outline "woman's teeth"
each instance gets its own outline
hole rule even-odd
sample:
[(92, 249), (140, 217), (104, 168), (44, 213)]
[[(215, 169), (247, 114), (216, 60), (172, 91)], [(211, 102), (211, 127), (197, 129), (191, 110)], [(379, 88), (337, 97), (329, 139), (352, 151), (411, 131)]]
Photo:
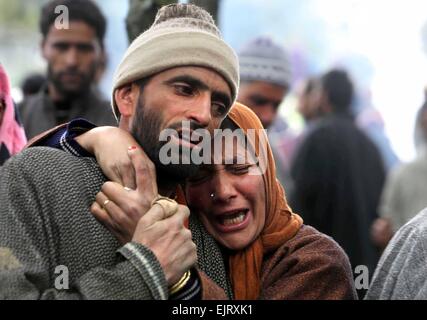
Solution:
[(225, 226), (228, 226), (242, 223), (244, 221), (246, 214), (247, 213), (242, 211), (240, 212), (232, 215), (226, 216), (221, 218), (221, 224)]

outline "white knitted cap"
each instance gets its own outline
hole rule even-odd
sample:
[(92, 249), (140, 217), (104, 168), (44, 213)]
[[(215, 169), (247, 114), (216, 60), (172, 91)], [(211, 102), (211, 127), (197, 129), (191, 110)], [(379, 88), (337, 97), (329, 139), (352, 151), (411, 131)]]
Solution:
[(114, 113), (117, 119), (120, 114), (114, 99), (114, 91), (122, 86), (158, 73), (171, 68), (182, 66), (197, 66), (210, 68), (223, 76), (230, 86), (233, 102), (236, 99), (239, 85), (239, 69), (238, 58), (234, 51), (223, 39), (210, 14), (205, 10), (194, 5), (186, 4), (172, 4), (161, 8), (157, 14), (155, 21), (151, 27), (132, 42), (117, 69), (114, 77), (112, 95), (112, 104)]
[(240, 76), (242, 81), (263, 81), (287, 87), (289, 87), (292, 81), (292, 76), (291, 65), (287, 54), (283, 48), (268, 37), (262, 36), (249, 41), (239, 52), (240, 70)]

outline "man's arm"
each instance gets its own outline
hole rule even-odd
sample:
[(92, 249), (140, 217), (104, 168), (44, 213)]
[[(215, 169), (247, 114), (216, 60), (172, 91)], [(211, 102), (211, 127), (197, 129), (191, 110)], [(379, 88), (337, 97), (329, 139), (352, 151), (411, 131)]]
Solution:
[(84, 157), (94, 156), (88, 152), (75, 140), (76, 138), (92, 129), (96, 128), (96, 125), (84, 119), (80, 118), (70, 121), (69, 123), (63, 124), (44, 132), (31, 139), (28, 143), (26, 147), (31, 147), (42, 146), (51, 147), (68, 152), (75, 156)]

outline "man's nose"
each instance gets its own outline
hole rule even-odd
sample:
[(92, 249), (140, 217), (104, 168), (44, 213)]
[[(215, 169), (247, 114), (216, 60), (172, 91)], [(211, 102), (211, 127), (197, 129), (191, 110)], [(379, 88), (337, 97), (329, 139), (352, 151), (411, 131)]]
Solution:
[(191, 120), (195, 121), (203, 127), (205, 128), (209, 127), (210, 124), (212, 119), (212, 113), (211, 98), (209, 94), (202, 94), (202, 95), (191, 107), (188, 112), (187, 117)]
[(77, 48), (73, 47), (70, 47), (65, 54), (65, 61), (68, 67), (77, 65), (79, 60), (79, 56)]

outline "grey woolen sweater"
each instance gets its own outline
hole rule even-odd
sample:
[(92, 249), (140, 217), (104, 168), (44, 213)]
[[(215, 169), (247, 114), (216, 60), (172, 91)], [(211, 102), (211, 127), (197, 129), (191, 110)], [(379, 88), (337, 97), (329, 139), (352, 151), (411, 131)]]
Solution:
[(383, 254), (377, 267), (369, 290), (366, 296), (367, 300), (375, 300), (379, 299), (384, 300), (410, 300), (427, 299), (427, 209), (425, 209), (399, 230), (389, 244)]

